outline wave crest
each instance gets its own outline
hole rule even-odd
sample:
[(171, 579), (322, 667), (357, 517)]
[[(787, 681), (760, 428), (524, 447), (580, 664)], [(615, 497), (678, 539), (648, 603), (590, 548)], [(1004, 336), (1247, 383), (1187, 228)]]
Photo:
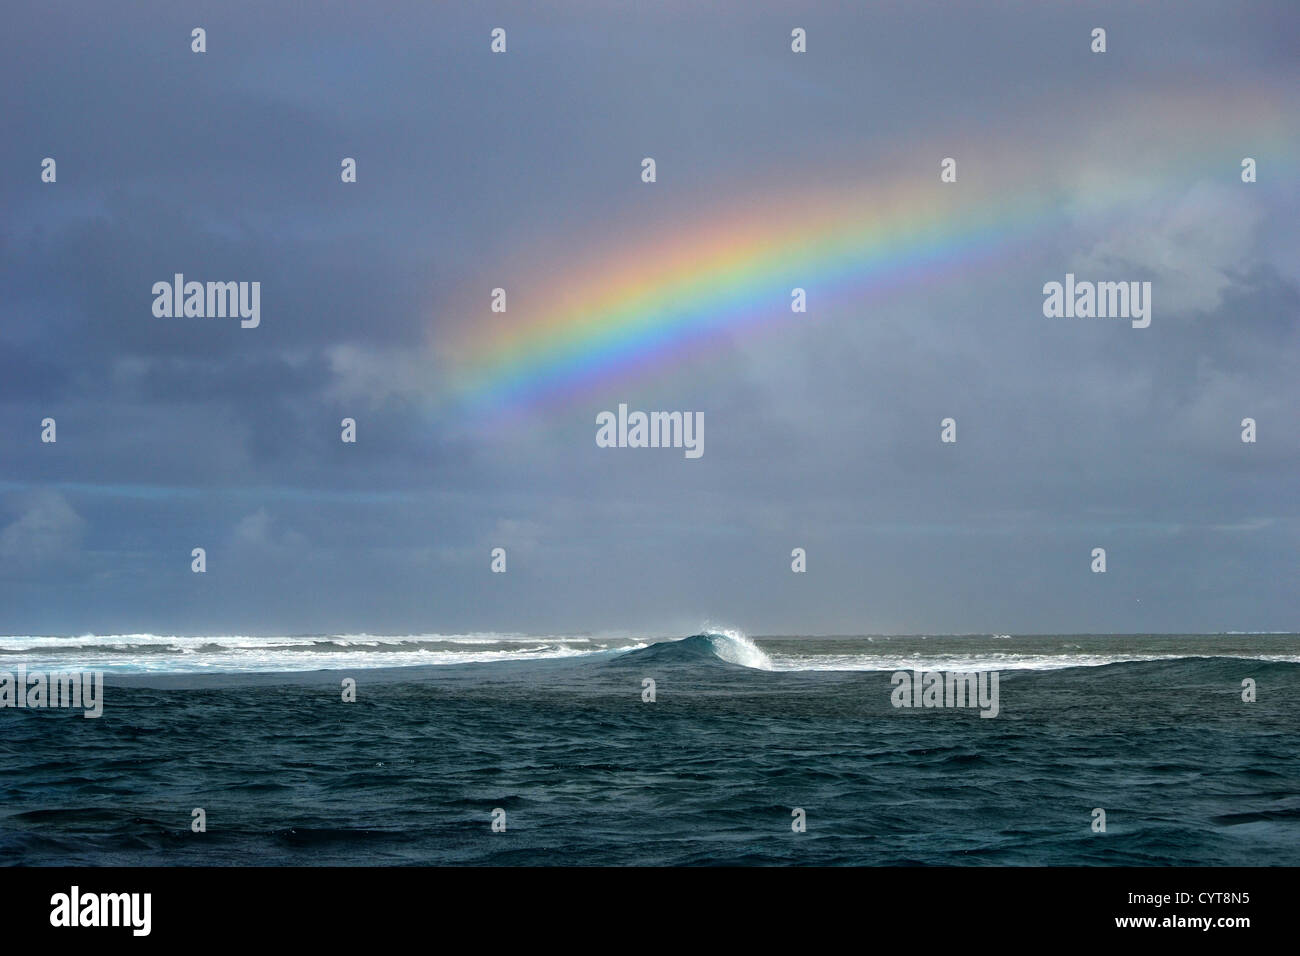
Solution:
[(709, 641), (718, 657), (729, 662), (754, 669), (774, 670), (773, 663), (769, 656), (742, 632), (730, 629), (708, 633), (704, 635)]
[(712, 663), (722, 662), (751, 669), (774, 670), (773, 661), (752, 640), (739, 631), (729, 629), (717, 631), (708, 631), (681, 639), (660, 641), (643, 648), (631, 651), (621, 656), (621, 661), (688, 664)]

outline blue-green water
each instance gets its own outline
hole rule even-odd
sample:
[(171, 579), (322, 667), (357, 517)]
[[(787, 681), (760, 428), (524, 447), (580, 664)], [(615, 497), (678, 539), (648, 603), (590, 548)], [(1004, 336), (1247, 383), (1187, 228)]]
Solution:
[[(746, 638), (722, 634), (658, 643), (638, 639), (458, 638), (0, 638), (0, 670), (98, 668), (108, 673), (102, 718), (86, 719), (76, 710), (0, 709), (0, 860), (12, 864), (1015, 864), (1300, 865), (1300, 638), (1294, 635), (1006, 637)], [(975, 708), (897, 708), (890, 674), (900, 669), (998, 671), (998, 716), (984, 719)], [(207, 832), (191, 832), (193, 808), (205, 809)], [(343, 678), (357, 680), (357, 701), (342, 701)], [(1244, 703), (1242, 680), (1256, 682), (1258, 700)], [(796, 807), (806, 814), (806, 833), (791, 829)], [(1093, 832), (1095, 808), (1105, 809), (1106, 831)], [(497, 808), (505, 812), (505, 832), (491, 829)]]

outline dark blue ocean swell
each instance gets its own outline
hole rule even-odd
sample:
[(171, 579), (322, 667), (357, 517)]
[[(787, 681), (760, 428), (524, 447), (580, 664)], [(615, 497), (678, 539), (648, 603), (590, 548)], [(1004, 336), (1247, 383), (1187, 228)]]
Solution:
[[(0, 861), (11, 864), (959, 864), (1300, 865), (1300, 664), (1207, 655), (1050, 670), (1002, 670), (999, 716), (982, 720), (976, 710), (894, 709), (889, 671), (767, 671), (721, 659), (715, 638), (700, 636), (632, 651), (576, 658), (433, 667), (258, 675), (110, 676), (102, 719), (85, 719), (76, 711), (0, 710)], [(341, 677), (358, 679), (358, 702), (340, 701)], [(1259, 701), (1242, 703), (1241, 680), (1258, 681)], [(807, 833), (791, 832), (791, 809), (807, 811)], [(189, 830), (194, 807), (207, 811), (207, 833)], [(1096, 806), (1107, 810), (1107, 833), (1089, 828)], [(506, 810), (507, 832), (491, 832), (491, 810)], [(655, 680), (657, 701), (642, 702), (644, 678)]]

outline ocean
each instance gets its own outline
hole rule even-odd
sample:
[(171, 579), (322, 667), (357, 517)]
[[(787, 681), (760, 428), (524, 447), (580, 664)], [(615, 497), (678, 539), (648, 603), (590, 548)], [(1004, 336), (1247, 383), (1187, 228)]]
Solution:
[[(0, 672), (103, 671), (102, 716), (88, 720), (78, 708), (0, 708), (0, 862), (13, 865), (1207, 865), (1300, 865), (1300, 636), (1293, 634), (1162, 635), (961, 635), (752, 638), (726, 630), (687, 637), (474, 635), (238, 637), (97, 636), (0, 638)], [(927, 672), (996, 674), (997, 714), (935, 691), (942, 706), (923, 706), (920, 690), (899, 689)]]

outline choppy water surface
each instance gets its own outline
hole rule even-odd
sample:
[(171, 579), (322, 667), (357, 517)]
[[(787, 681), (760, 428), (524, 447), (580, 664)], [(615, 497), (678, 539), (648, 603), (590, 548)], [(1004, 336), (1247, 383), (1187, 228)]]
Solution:
[[(474, 635), (177, 638), (153, 635), (0, 638), (0, 671), (91, 669), (107, 673), (103, 717), (88, 720), (75, 710), (0, 709), (0, 861), (13, 864), (1039, 864), (1300, 865), (1300, 638), (1295, 635), (1131, 636), (941, 636), (759, 639), (722, 632), (666, 642), (653, 637)], [(898, 670), (996, 670), (1000, 676), (998, 717), (984, 720), (975, 709), (892, 707), (891, 673)], [(190, 832), (193, 808), (206, 810), (208, 832)], [(341, 702), (344, 677), (357, 680), (357, 703)], [(791, 832), (791, 810), (806, 810), (807, 833)], [(1108, 832), (1092, 833), (1092, 810), (1105, 808)], [(491, 832), (493, 809), (506, 810), (507, 832)], [(1256, 681), (1258, 701), (1241, 701), (1245, 678)], [(646, 678), (655, 681), (655, 702), (642, 701)]]

